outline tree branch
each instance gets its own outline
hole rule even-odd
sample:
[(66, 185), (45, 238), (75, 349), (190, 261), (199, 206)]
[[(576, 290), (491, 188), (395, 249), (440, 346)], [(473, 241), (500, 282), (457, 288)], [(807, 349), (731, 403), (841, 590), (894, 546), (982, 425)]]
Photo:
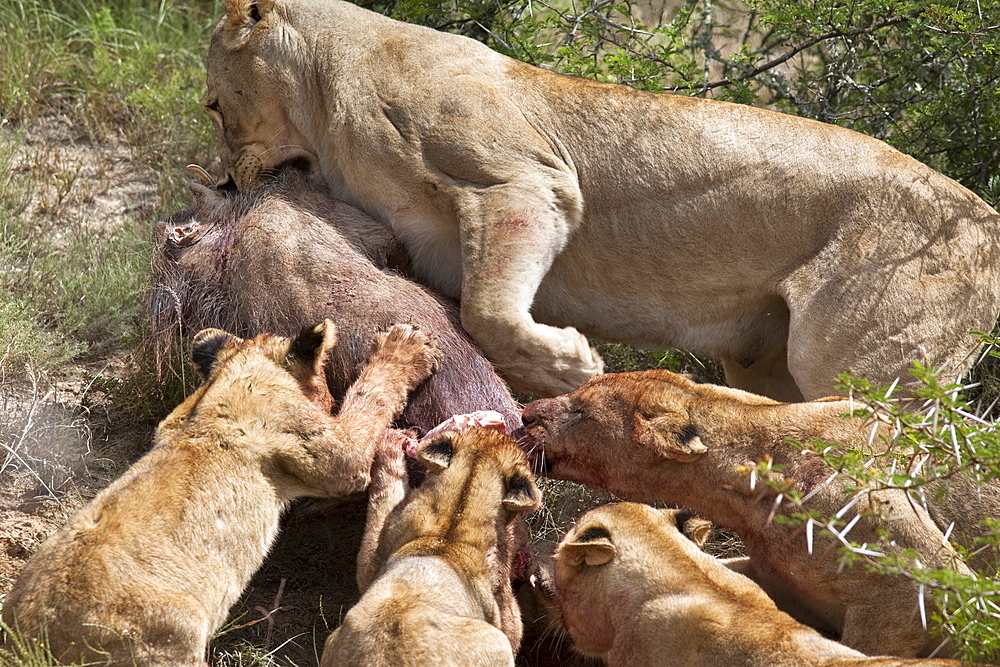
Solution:
[(889, 18), (861, 27), (846, 31), (835, 29), (809, 38), (792, 46), (787, 52), (752, 69), (734, 78), (728, 77), (715, 81), (702, 84), (687, 84), (668, 87), (664, 90), (675, 92), (684, 90), (704, 91), (731, 84), (737, 81), (745, 81), (752, 78), (785, 62), (804, 50), (816, 44), (829, 39), (840, 37), (851, 37), (904, 22), (919, 15), (923, 10), (916, 9), (899, 16)]

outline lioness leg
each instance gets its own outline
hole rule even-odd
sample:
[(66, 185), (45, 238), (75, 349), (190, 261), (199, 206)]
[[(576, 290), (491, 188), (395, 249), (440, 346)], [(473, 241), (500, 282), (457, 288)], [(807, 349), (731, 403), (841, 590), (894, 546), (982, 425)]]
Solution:
[[(604, 368), (600, 357), (576, 329), (548, 326), (536, 322), (530, 312), (540, 283), (583, 219), (583, 202), (578, 176), (571, 158), (557, 138), (532, 125), (517, 104), (489, 82), (470, 78), (459, 88), (443, 91), (435, 109), (446, 110), (426, 122), (435, 130), (422, 138), (423, 161), (442, 175), (441, 189), (450, 199), (459, 222), (462, 260), (461, 318), (463, 326), (505, 378), (519, 388), (551, 397), (575, 389)], [(399, 115), (393, 121), (404, 128), (408, 117)], [(435, 268), (429, 265), (414, 270), (428, 274)]]
[(470, 216), (481, 218), (464, 236), (461, 323), (508, 382), (520, 389), (551, 397), (572, 390), (603, 370), (603, 362), (586, 338), (573, 327), (558, 328), (537, 323), (529, 312), (537, 289), (564, 241), (566, 222), (555, 210), (558, 197), (554, 191), (532, 192), (516, 182), (498, 188), (481, 202)]
[(752, 361), (749, 365), (745, 366), (734, 358), (727, 356), (721, 358), (727, 382), (730, 386), (786, 402), (798, 402), (803, 400), (803, 396), (788, 368), (787, 361), (787, 346), (783, 344), (772, 349)]
[(934, 262), (924, 257), (928, 267), (904, 263), (894, 266), (885, 258), (885, 265), (859, 265), (848, 279), (825, 278), (819, 285), (803, 279), (801, 285), (794, 285), (786, 297), (791, 313), (788, 342), (788, 367), (806, 401), (830, 395), (840, 372), (866, 378), (876, 385), (887, 384), (899, 378), (903, 393), (916, 382), (908, 370), (915, 359), (930, 368), (940, 368), (942, 380), (954, 381), (969, 365), (976, 338), (969, 334), (962, 340), (968, 344), (956, 345), (956, 337), (973, 330), (989, 329), (995, 320), (995, 312), (986, 312), (962, 291), (962, 279), (946, 273), (938, 276), (922, 275)]

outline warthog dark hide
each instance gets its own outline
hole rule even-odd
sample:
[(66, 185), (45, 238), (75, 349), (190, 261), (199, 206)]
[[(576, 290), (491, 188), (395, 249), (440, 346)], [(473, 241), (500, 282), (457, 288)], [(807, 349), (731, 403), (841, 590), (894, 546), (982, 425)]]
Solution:
[(188, 336), (205, 327), (217, 327), (247, 338), (265, 331), (289, 336), (328, 317), (336, 323), (340, 340), (332, 352), (326, 372), (331, 391), (337, 399), (356, 378), (378, 332), (397, 322), (409, 322), (433, 333), (445, 357), (440, 370), (414, 392), (401, 421), (424, 432), (452, 415), (487, 409), (503, 413), (509, 433), (520, 432), (520, 408), (490, 364), (460, 328), (456, 305), (389, 270), (390, 261), (404, 261), (404, 253), (387, 228), (362, 212), (334, 198), (300, 172), (287, 169), (268, 184), (245, 193), (231, 194), (195, 185), (195, 205), (156, 224), (159, 243), (154, 257), (153, 324), (155, 350), (162, 356), (180, 341), (178, 334)]

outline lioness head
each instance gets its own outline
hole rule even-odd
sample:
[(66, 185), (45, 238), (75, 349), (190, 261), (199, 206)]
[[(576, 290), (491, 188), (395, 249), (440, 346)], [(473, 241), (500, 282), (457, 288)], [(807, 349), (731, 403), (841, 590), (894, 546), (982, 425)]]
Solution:
[(313, 80), (307, 73), (311, 50), (304, 37), (288, 19), (293, 12), (307, 26), (314, 10), (312, 3), (289, 0), (224, 0), (226, 14), (213, 34), (209, 51), (205, 108), (211, 117), (221, 140), (223, 168), (233, 177), (239, 190), (244, 190), (256, 183), (261, 172), (272, 169), (285, 162), (300, 160), (315, 164), (316, 154), (305, 138), (311, 125), (320, 123), (323, 106), (319, 92), (309, 83)]
[(696, 398), (699, 385), (683, 376), (665, 371), (607, 374), (594, 378), (573, 392), (554, 398), (535, 401), (525, 407), (523, 415), (526, 447), (531, 450), (535, 465), (548, 476), (587, 484), (632, 498), (640, 497), (645, 473), (659, 468), (665, 460), (681, 463), (693, 462), (707, 452), (689, 410), (689, 404)]
[(586, 655), (598, 656), (610, 652), (614, 636), (612, 614), (616, 611), (630, 615), (639, 609), (643, 601), (656, 596), (660, 591), (657, 581), (663, 574), (664, 566), (676, 570), (668, 576), (685, 578), (684, 568), (691, 568), (689, 553), (695, 553), (710, 535), (712, 523), (696, 517), (686, 510), (663, 510), (636, 503), (617, 503), (596, 508), (584, 514), (567, 534), (555, 551), (555, 588), (563, 623), (573, 638), (575, 649)]

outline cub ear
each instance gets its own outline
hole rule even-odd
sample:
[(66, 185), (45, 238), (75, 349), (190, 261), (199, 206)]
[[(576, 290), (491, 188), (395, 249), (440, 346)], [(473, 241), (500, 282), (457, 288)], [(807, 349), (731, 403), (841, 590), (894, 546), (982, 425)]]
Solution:
[(220, 351), (228, 346), (234, 346), (243, 341), (239, 338), (219, 329), (209, 328), (199, 332), (194, 336), (192, 344), (192, 361), (197, 371), (203, 380), (207, 380), (218, 358)]
[(702, 442), (696, 427), (682, 419), (678, 413), (672, 412), (650, 415), (637, 412), (635, 416), (635, 433), (637, 441), (650, 449), (659, 456), (681, 462), (692, 462), (708, 451)]
[(607, 563), (616, 554), (616, 549), (611, 539), (610, 532), (602, 526), (592, 526), (576, 536), (572, 541), (565, 541), (559, 545), (555, 554), (556, 559), (578, 568), (584, 566), (599, 566)]
[(253, 27), (271, 13), (274, 7), (274, 0), (222, 0), (226, 13), (225, 21), (226, 39), (226, 45), (231, 49), (237, 49), (243, 47), (249, 40)]
[(510, 512), (531, 512), (540, 508), (542, 504), (540, 491), (530, 477), (518, 471), (508, 479), (506, 485), (506, 491), (502, 502), (503, 508)]
[(325, 319), (321, 323), (312, 327), (306, 327), (293, 339), (286, 357), (290, 367), (297, 365), (305, 366), (312, 376), (322, 373), (328, 352), (337, 344), (337, 330), (331, 319)]
[(422, 463), (429, 472), (439, 472), (449, 468), (454, 452), (454, 444), (453, 439), (457, 432), (445, 432), (424, 445), (417, 451), (416, 458), (418, 462)]
[(680, 531), (698, 547), (701, 548), (710, 536), (713, 528), (712, 522), (696, 516), (691, 512), (687, 510), (675, 510), (673, 519)]

